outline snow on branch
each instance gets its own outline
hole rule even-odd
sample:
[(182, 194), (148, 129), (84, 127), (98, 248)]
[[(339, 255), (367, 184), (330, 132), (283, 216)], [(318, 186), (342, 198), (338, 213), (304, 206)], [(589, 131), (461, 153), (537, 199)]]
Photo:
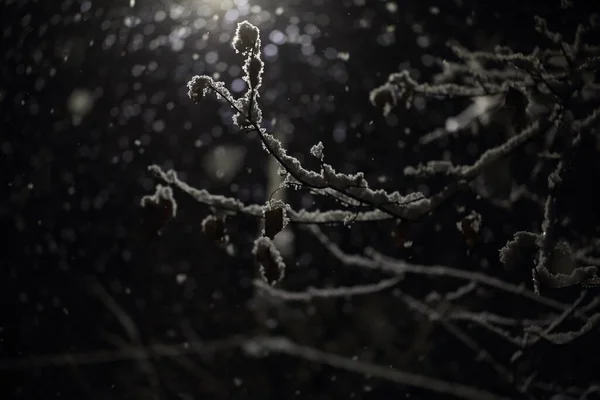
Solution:
[(585, 129), (590, 129), (599, 128), (597, 124), (600, 122), (600, 106), (592, 111), (588, 116), (582, 119), (573, 122), (573, 129), (576, 131), (581, 131)]
[(424, 303), (405, 293), (401, 293), (401, 297), (408, 307), (422, 314), (432, 321), (439, 322), (443, 327), (447, 331), (472, 351), (474, 352), (477, 358), (487, 362), (501, 377), (510, 383), (513, 381), (513, 374), (497, 360), (486, 350), (478, 343), (450, 320), (446, 318), (441, 314)]
[(321, 288), (316, 288), (310, 287), (304, 291), (296, 292), (287, 291), (282, 289), (272, 287), (259, 280), (254, 280), (254, 285), (263, 292), (268, 295), (275, 298), (286, 301), (296, 301), (307, 302), (317, 298), (325, 298), (348, 297), (359, 295), (365, 295), (380, 292), (393, 286), (402, 280), (399, 276), (394, 278), (386, 279), (374, 284), (360, 285), (345, 287)]
[(530, 54), (516, 53), (509, 49), (497, 47), (494, 52), (480, 51), (469, 51), (460, 46), (455, 44), (451, 44), (450, 48), (458, 58), (466, 61), (475, 60), (482, 62), (494, 62), (509, 66), (520, 65), (523, 69), (538, 70), (541, 68), (541, 63), (538, 57), (537, 51), (535, 51)]
[(174, 186), (193, 197), (197, 201), (206, 205), (220, 209), (235, 211), (259, 217), (262, 213), (262, 207), (257, 205), (246, 206), (239, 200), (219, 195), (210, 194), (206, 189), (197, 189), (180, 180), (174, 170), (163, 171), (159, 165), (152, 165), (147, 168), (166, 183)]
[(445, 381), (438, 379), (377, 365), (372, 363), (321, 351), (314, 348), (300, 345), (284, 337), (260, 337), (246, 342), (243, 348), (249, 356), (257, 356), (265, 352), (285, 354), (318, 363), (327, 365), (344, 370), (351, 371), (368, 376), (375, 377), (399, 384), (421, 388), (430, 391), (468, 400), (509, 400), (509, 398), (501, 396), (479, 389), (458, 383)]
[(254, 246), (252, 250), (253, 255), (255, 256), (260, 266), (259, 271), (262, 279), (269, 284), (273, 285), (280, 281), (284, 278), (286, 265), (279, 251), (271, 239), (262, 235), (254, 241)]
[(566, 308), (566, 305), (550, 298), (539, 295), (528, 289), (523, 285), (518, 286), (483, 273), (458, 269), (445, 266), (434, 266), (410, 264), (400, 260), (393, 259), (380, 255), (368, 248), (366, 254), (372, 256), (375, 263), (385, 269), (394, 270), (398, 273), (410, 273), (428, 276), (443, 276), (457, 279), (473, 281), (505, 292), (524, 297), (528, 299), (551, 308), (562, 310)]
[(563, 345), (569, 343), (590, 332), (594, 329), (600, 326), (600, 312), (591, 316), (578, 330), (566, 332), (548, 333), (540, 328), (535, 326), (530, 327), (527, 331), (537, 334), (542, 338), (558, 345)]
[(484, 86), (478, 84), (475, 86), (470, 86), (454, 83), (440, 83), (434, 84), (424, 83), (420, 83), (410, 77), (409, 71), (405, 70), (400, 72), (391, 74), (386, 83), (374, 89), (370, 93), (370, 100), (373, 105), (382, 109), (385, 116), (402, 100), (407, 108), (410, 108), (415, 95), (420, 94), (429, 97), (440, 97), (444, 98), (463, 97), (467, 97), (471, 98), (485, 96), (496, 95), (506, 92), (511, 85), (506, 81), (499, 85), (489, 83)]
[[(265, 129), (260, 127), (260, 110), (254, 84), (244, 100), (234, 100), (221, 82), (216, 82), (207, 77), (194, 77), (188, 85), (190, 89), (190, 97), (196, 101), (210, 89), (226, 100), (237, 113), (235, 118), (239, 126), (250, 128), (258, 133), (265, 150), (276, 159), (291, 179), (303, 186), (316, 190), (328, 190), (337, 192), (359, 203), (367, 205), (392, 217), (414, 220), (431, 211), (451, 194), (452, 190), (437, 195), (434, 199), (430, 199), (417, 192), (403, 195), (396, 191), (390, 193), (383, 190), (371, 189), (363, 173), (347, 174), (337, 172), (331, 165), (323, 163), (320, 173), (306, 169), (298, 159), (289, 155), (279, 140)], [(488, 87), (467, 88), (453, 84), (433, 86), (418, 83), (411, 78), (406, 71), (390, 75), (388, 82), (401, 96), (411, 97), (413, 92), (434, 95), (471, 96), (488, 95), (495, 92), (499, 93), (507, 91), (509, 86), (492, 89)], [(460, 174), (462, 179), (472, 179), (495, 160), (511, 152), (514, 148), (534, 135), (542, 128), (535, 121), (530, 127), (501, 146), (484, 153), (473, 166), (457, 167), (456, 171), (449, 165), (434, 165), (450, 172)], [(322, 157), (322, 147), (317, 146), (312, 149), (314, 154)], [(252, 50), (247, 57), (257, 57), (257, 51)], [(377, 93), (373, 92), (371, 99), (377, 103)], [(249, 76), (251, 68), (247, 67), (244, 72)], [(245, 27), (249, 34), (255, 31), (248, 27)], [(240, 123), (239, 118), (246, 119), (245, 123)], [(262, 74), (262, 63), (258, 74)]]
[(395, 217), (410, 219), (415, 219), (428, 212), (434, 207), (434, 203), (419, 192), (402, 195), (397, 191), (389, 193), (381, 189), (375, 190), (370, 188), (363, 173), (349, 174), (338, 173), (331, 165), (322, 164), (322, 171), (318, 173), (305, 169), (299, 160), (287, 154), (287, 150), (282, 146), (281, 142), (262, 128), (256, 127), (265, 148), (281, 165), (289, 175), (304, 186), (315, 189), (331, 189), (361, 203), (369, 205), (382, 212)]
[[(579, 284), (598, 278), (598, 268), (594, 266), (577, 267), (569, 245), (558, 238), (556, 233), (557, 215), (556, 196), (559, 188), (564, 182), (562, 174), (566, 167), (566, 160), (562, 158), (555, 169), (548, 177), (549, 193), (546, 200), (544, 210), (544, 218), (542, 224), (542, 233), (537, 240), (538, 248), (537, 261), (532, 273), (535, 292), (539, 293), (541, 284), (551, 288), (560, 288)], [(581, 147), (583, 142), (576, 136), (569, 148), (569, 152), (574, 152)]]
[(381, 270), (402, 276), (408, 273), (426, 276), (439, 276), (476, 282), (514, 295), (521, 296), (537, 303), (556, 310), (566, 310), (568, 306), (556, 300), (539, 295), (528, 289), (523, 285), (519, 286), (479, 272), (463, 270), (445, 266), (411, 264), (399, 259), (395, 259), (387, 257), (370, 248), (366, 249), (366, 256), (347, 254), (332, 241), (316, 226), (306, 226), (307, 230), (313, 234), (325, 248), (343, 264), (349, 266), (354, 266), (362, 268)]
[[(255, 204), (247, 205), (237, 199), (220, 195), (212, 194), (204, 189), (198, 189), (191, 186), (178, 178), (177, 173), (173, 170), (164, 171), (159, 165), (151, 165), (148, 169), (164, 182), (181, 190), (192, 197), (198, 202), (214, 208), (243, 214), (257, 218), (264, 218), (264, 206)], [(370, 222), (386, 220), (391, 218), (389, 214), (376, 210), (361, 212), (356, 212), (344, 210), (309, 211), (304, 209), (298, 210), (287, 208), (287, 215), (291, 223), (310, 224), (325, 224), (346, 223), (347, 221), (360, 222)], [(169, 189), (171, 188), (161, 186), (161, 188)]]
[(444, 127), (439, 127), (428, 133), (422, 136), (419, 140), (421, 144), (427, 144), (452, 134), (455, 134), (468, 127), (473, 126), (473, 123), (480, 121), (483, 123), (488, 121), (491, 113), (499, 108), (503, 102), (502, 96), (482, 96), (474, 100), (473, 103), (457, 115), (447, 118)]
[(505, 316), (499, 315), (485, 311), (476, 313), (462, 310), (450, 312), (445, 316), (450, 319), (471, 321), (473, 322), (482, 321), (487, 323), (509, 327), (518, 327), (535, 325), (536, 326), (544, 326), (551, 323), (550, 317), (542, 319), (518, 319)]
[(512, 137), (500, 145), (486, 151), (471, 165), (457, 166), (448, 161), (431, 161), (426, 164), (415, 167), (409, 166), (405, 168), (404, 173), (409, 176), (425, 176), (437, 174), (442, 174), (451, 176), (458, 179), (464, 179), (469, 180), (474, 178), (482, 172), (486, 168), (492, 165), (500, 159), (507, 156), (519, 146), (523, 144), (538, 134), (556, 125), (558, 120), (562, 118), (562, 114), (558, 105), (548, 119), (541, 122), (537, 120), (533, 122), (526, 128), (518, 134)]
[[(560, 147), (562, 143), (597, 130), (600, 117), (600, 108), (589, 102), (600, 97), (600, 85), (592, 72), (600, 66), (600, 48), (584, 43), (583, 38), (596, 24), (579, 24), (572, 43), (565, 42), (561, 33), (550, 31), (544, 19), (536, 17), (536, 28), (553, 48), (537, 48), (526, 55), (498, 45), (493, 51), (470, 51), (457, 44), (448, 44), (459, 62), (440, 62), (443, 69), (430, 83), (416, 81), (406, 70), (391, 74), (385, 83), (369, 92), (370, 101), (387, 115), (399, 104), (411, 105), (415, 97), (472, 99), (473, 104), (448, 122), (445, 127), (422, 137), (420, 143), (427, 143), (464, 128), (493, 121), (508, 129), (510, 138), (480, 154), (471, 164), (456, 165), (448, 161), (432, 161), (405, 168), (404, 174), (419, 177), (444, 174), (448, 180), (442, 190), (428, 197), (420, 192), (390, 191), (372, 188), (363, 173), (345, 174), (325, 162), (324, 147), (320, 141), (310, 149), (310, 154), (319, 160), (319, 170), (308, 168), (291, 155), (277, 136), (263, 127), (260, 99), (265, 65), (261, 58), (260, 29), (246, 21), (238, 23), (231, 46), (243, 59), (242, 72), (248, 90), (239, 98), (234, 97), (225, 84), (205, 75), (192, 77), (187, 86), (189, 99), (198, 104), (209, 92), (228, 104), (234, 113), (232, 123), (246, 133), (255, 132), (283, 181), (278, 188), (301, 187), (338, 201), (339, 210), (294, 210), (282, 200), (270, 200), (265, 204), (245, 204), (238, 199), (211, 193), (180, 180), (174, 170), (165, 171), (155, 164), (148, 168), (161, 180), (154, 194), (142, 198), (142, 205), (156, 208), (172, 217), (177, 211), (172, 189), (177, 188), (206, 206), (265, 220), (264, 228), (254, 242), (252, 251), (259, 273), (253, 283), (258, 293), (285, 301), (307, 302), (320, 298), (339, 298), (377, 293), (400, 284), (406, 274), (459, 280), (462, 286), (443, 295), (433, 290), (424, 302), (396, 290), (396, 294), (412, 309), (443, 325), (446, 330), (493, 367), (511, 385), (515, 383), (512, 374), (458, 325), (459, 321), (468, 321), (522, 349), (544, 339), (556, 344), (565, 344), (586, 334), (600, 325), (600, 313), (589, 317), (587, 309), (578, 307), (585, 293), (573, 304), (567, 304), (540, 293), (540, 282), (554, 289), (597, 279), (598, 268), (594, 266), (577, 267), (575, 262), (586, 254), (575, 254), (554, 228), (558, 221), (556, 197), (567, 152)], [(500, 259), (508, 273), (525, 258), (523, 254), (537, 247), (538, 253), (533, 267), (534, 289), (500, 279), (493, 274), (441, 265), (420, 265), (387, 256), (369, 247), (358, 254), (346, 253), (316, 225), (391, 220), (415, 220), (429, 213), (500, 160), (511, 155), (520, 147), (541, 135), (546, 135), (545, 152), (555, 156), (541, 160), (549, 163), (559, 159), (559, 165), (548, 181), (549, 194), (544, 209), (542, 234), (519, 230), (500, 252)], [(274, 238), (289, 223), (303, 224), (341, 265), (379, 271), (392, 276), (375, 283), (289, 291), (281, 288), (287, 266)], [(259, 337), (242, 342), (247, 355), (257, 356), (266, 352), (287, 354), (403, 384), (465, 399), (499, 400), (503, 398), (475, 388), (408, 373), (328, 353), (278, 337)], [(523, 319), (483, 312), (466, 311), (451, 303), (491, 287), (495, 293), (514, 295), (545, 307), (533, 318)], [(226, 236), (222, 219), (211, 215), (203, 221), (203, 229), (219, 240)], [(583, 322), (579, 329), (569, 332), (551, 332), (570, 316)], [(570, 122), (570, 129), (563, 129)]]
[(564, 46), (568, 45), (563, 41), (563, 37), (560, 33), (551, 31), (548, 27), (547, 22), (545, 19), (539, 16), (534, 17), (535, 22), (535, 26), (536, 30), (553, 42), (555, 45)]
[(168, 210), (170, 217), (175, 217), (177, 213), (177, 203), (174, 198), (172, 189), (168, 186), (164, 186), (159, 184), (155, 188), (155, 193), (151, 195), (146, 195), (141, 198), (140, 205), (143, 207), (153, 206), (157, 207), (161, 206)]
[(432, 81), (437, 84), (455, 81), (469, 82), (471, 83), (480, 81), (487, 82), (498, 82), (495, 84), (499, 85), (503, 82), (508, 82), (514, 85), (522, 84), (527, 79), (529, 75), (520, 71), (492, 68), (486, 68), (480, 63), (472, 60), (467, 64), (449, 61), (444, 59), (437, 61), (443, 71), (433, 76)]
[[(363, 173), (351, 174), (338, 173), (333, 167), (323, 163), (321, 172), (319, 173), (304, 168), (298, 159), (289, 155), (279, 140), (259, 126), (259, 122), (252, 119), (252, 115), (245, 116), (249, 123), (259, 135), (265, 150), (274, 157), (291, 177), (304, 186), (315, 189), (332, 189), (357, 201), (371, 206), (391, 216), (409, 219), (415, 219), (428, 212), (433, 208), (432, 202), (420, 193), (412, 193), (406, 196), (402, 195), (397, 191), (390, 193), (380, 189), (375, 191), (369, 187)], [(222, 95), (238, 113), (238, 115), (245, 115), (234, 100), (229, 100), (227, 95)], [(216, 89), (216, 93), (221, 93)]]

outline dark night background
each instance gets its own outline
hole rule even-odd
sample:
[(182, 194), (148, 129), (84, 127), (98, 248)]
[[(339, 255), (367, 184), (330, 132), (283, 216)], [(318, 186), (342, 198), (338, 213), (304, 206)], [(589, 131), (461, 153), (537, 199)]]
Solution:
[[(266, 154), (256, 139), (246, 137), (230, 124), (230, 110), (212, 97), (195, 106), (187, 96), (186, 82), (194, 75), (219, 71), (227, 84), (240, 77), (241, 60), (229, 45), (237, 21), (248, 18), (261, 29), (262, 42), (269, 52), (261, 96), (264, 118), (285, 136), (291, 153), (317, 168), (307, 149), (322, 140), (328, 161), (344, 173), (365, 172), (372, 185), (404, 191), (427, 190), (423, 183), (402, 176), (402, 168), (452, 153), (453, 161), (466, 162), (503, 139), (502, 133), (463, 135), (420, 146), (417, 137), (437, 127), (468, 104), (462, 101), (432, 101), (407, 110), (400, 108), (385, 117), (368, 102), (369, 91), (384, 82), (389, 73), (408, 67), (426, 80), (438, 71), (431, 57), (451, 57), (444, 43), (454, 38), (468, 48), (488, 50), (501, 43), (524, 51), (548, 44), (534, 31), (533, 15), (538, 14), (569, 34), (594, 8), (594, 1), (579, 1), (569, 12), (560, 10), (560, 2), (403, 0), (396, 2), (368, 0), (251, 0), (247, 18), (225, 10), (245, 5), (247, 1), (187, 0), (137, 0), (133, 8), (127, 0), (1, 0), (0, 127), (1, 174), (0, 221), (0, 360), (117, 348), (131, 341), (106, 299), (113, 299), (133, 320), (143, 343), (182, 343), (192, 332), (204, 341), (262, 332), (265, 328), (252, 309), (251, 280), (257, 271), (250, 250), (259, 228), (257, 221), (242, 217), (227, 220), (234, 254), (204, 238), (199, 223), (211, 211), (176, 190), (180, 213), (156, 236), (148, 226), (148, 217), (139, 206), (140, 198), (153, 192), (156, 181), (146, 168), (150, 163), (176, 169), (190, 184), (252, 203), (266, 202)], [(10, 368), (0, 370), (0, 399), (125, 399), (434, 398), (433, 394), (282, 356), (254, 359), (233, 348), (205, 356), (153, 359), (158, 384), (154, 388), (138, 362), (128, 361), (75, 366)], [(271, 330), (317, 348), (489, 389), (511, 396), (485, 364), (478, 363), (471, 352), (412, 314), (387, 291), (376, 295), (287, 306), (274, 306), (269, 317), (278, 322)], [(527, 201), (503, 211), (463, 193), (416, 225), (413, 248), (392, 249), (389, 222), (328, 230), (351, 253), (369, 244), (415, 262), (499, 270), (498, 251), (517, 230), (540, 231), (541, 211)], [(287, 261), (286, 288), (371, 282), (381, 278), (375, 273), (340, 268), (310, 235), (295, 230), (294, 253)], [(598, 361), (574, 356), (570, 349), (540, 349), (532, 362), (549, 377), (570, 375), (574, 386), (593, 379)], [(484, 215), (484, 236), (470, 250), (454, 225), (471, 208)], [(573, 177), (570, 197), (562, 206), (567, 211), (582, 197), (582, 212), (596, 209), (589, 176)], [(239, 159), (235, 169), (223, 178), (214, 173), (222, 146)], [(582, 236), (596, 234), (597, 213), (572, 215)], [(509, 166), (517, 179), (524, 179), (530, 157), (525, 149)], [(413, 295), (423, 299), (432, 289), (430, 279), (407, 280)], [(289, 196), (292, 204), (330, 204), (302, 190)], [(520, 310), (525, 306), (514, 299), (501, 303), (489, 300), (497, 310)], [(530, 283), (528, 272), (510, 275), (500, 271), (505, 279)], [(597, 340), (581, 344), (597, 354)], [(457, 282), (440, 284), (442, 289), (457, 288)], [(481, 342), (494, 346), (482, 333)]]

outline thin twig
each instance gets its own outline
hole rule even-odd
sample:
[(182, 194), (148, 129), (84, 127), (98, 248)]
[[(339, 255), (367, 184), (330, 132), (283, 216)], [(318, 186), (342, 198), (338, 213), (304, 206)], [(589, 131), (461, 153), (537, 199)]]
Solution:
[(508, 400), (508, 398), (473, 387), (416, 374), (353, 359), (330, 353), (325, 352), (309, 347), (300, 345), (285, 338), (265, 337), (247, 343), (246, 349), (249, 353), (258, 355), (262, 351), (267, 351), (286, 354), (341, 369), (351, 371), (403, 385), (411, 386), (463, 399), (474, 400)]

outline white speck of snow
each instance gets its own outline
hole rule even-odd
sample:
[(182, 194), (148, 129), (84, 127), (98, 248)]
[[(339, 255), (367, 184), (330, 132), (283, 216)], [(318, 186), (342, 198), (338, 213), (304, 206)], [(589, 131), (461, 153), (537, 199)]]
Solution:
[(78, 116), (84, 116), (92, 109), (93, 105), (93, 98), (91, 92), (85, 89), (77, 89), (72, 92), (67, 101), (67, 108), (73, 115)]
[(446, 124), (446, 130), (449, 132), (456, 132), (460, 127), (459, 123), (458, 122), (455, 118), (448, 118), (446, 121), (445, 126)]
[(348, 61), (350, 57), (350, 54), (347, 52), (339, 52), (337, 55), (338, 58), (343, 61)]
[(183, 284), (187, 279), (187, 275), (183, 273), (180, 273), (176, 275), (176, 280), (178, 284)]

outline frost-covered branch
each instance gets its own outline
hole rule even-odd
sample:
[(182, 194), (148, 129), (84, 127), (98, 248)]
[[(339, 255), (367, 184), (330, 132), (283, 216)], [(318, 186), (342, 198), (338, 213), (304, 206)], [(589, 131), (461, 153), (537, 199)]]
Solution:
[(530, 327), (528, 331), (537, 334), (542, 338), (546, 340), (555, 344), (562, 345), (569, 343), (586, 334), (590, 332), (594, 329), (600, 326), (600, 312), (591, 316), (584, 325), (581, 326), (578, 330), (566, 332), (550, 333), (537, 327)]
[(511, 372), (505, 367), (472, 338), (450, 320), (445, 318), (442, 314), (428, 306), (424, 303), (407, 294), (403, 293), (400, 296), (408, 307), (424, 315), (431, 321), (439, 322), (444, 328), (448, 332), (475, 353), (477, 359), (480, 359), (490, 364), (500, 376), (511, 384), (513, 383), (513, 378)]
[[(247, 215), (256, 218), (263, 218), (263, 206), (256, 204), (246, 205), (238, 199), (221, 195), (212, 194), (204, 189), (198, 189), (193, 187), (181, 180), (173, 170), (165, 171), (159, 166), (155, 165), (151, 165), (148, 169), (165, 183), (174, 186), (194, 198), (197, 202), (213, 208)], [(306, 224), (327, 224), (344, 223), (348, 221), (359, 222), (371, 222), (391, 219), (389, 215), (378, 210), (359, 212), (343, 210), (308, 211), (303, 209), (299, 210), (294, 210), (290, 208), (287, 213), (291, 223)]]
[[(438, 203), (432, 202), (420, 193), (414, 193), (404, 196), (397, 191), (390, 193), (380, 189), (376, 190), (370, 188), (363, 173), (351, 174), (338, 173), (333, 167), (327, 164), (322, 164), (322, 171), (318, 173), (304, 168), (299, 160), (289, 155), (279, 140), (259, 126), (260, 122), (250, 117), (254, 111), (248, 111), (249, 115), (244, 117), (247, 121), (258, 134), (265, 149), (274, 157), (290, 176), (293, 180), (302, 185), (317, 190), (333, 190), (358, 202), (366, 204), (391, 216), (407, 219), (415, 219), (428, 212), (435, 207)], [(221, 87), (211, 87), (214, 91), (228, 102), (237, 113), (236, 116), (246, 115), (238, 103), (222, 91)], [(198, 94), (194, 93), (189, 96), (196, 99)], [(198, 79), (203, 77), (194, 77), (193, 81)], [(259, 107), (255, 103), (254, 107)]]
[(421, 144), (427, 144), (456, 133), (469, 127), (478, 120), (482, 120), (499, 108), (502, 104), (502, 96), (483, 96), (474, 100), (472, 104), (457, 115), (447, 118), (445, 125), (430, 132), (422, 136), (419, 140)]
[(552, 127), (560, 117), (560, 112), (557, 106), (553, 113), (548, 119), (541, 122), (535, 121), (521, 132), (500, 145), (486, 151), (472, 165), (456, 166), (447, 161), (431, 161), (424, 165), (416, 167), (406, 167), (404, 171), (405, 175), (414, 176), (424, 176), (436, 174), (443, 174), (451, 176), (457, 179), (472, 179), (500, 159), (507, 156), (519, 146), (531, 139), (536, 135)]
[(265, 337), (249, 341), (245, 344), (244, 348), (248, 354), (257, 356), (264, 352), (280, 353), (301, 358), (310, 361), (327, 365), (344, 370), (356, 372), (364, 375), (378, 378), (403, 385), (412, 386), (462, 399), (475, 400), (508, 400), (508, 398), (458, 383), (454, 383), (403, 371), (341, 356), (336, 354), (324, 352), (308, 346), (303, 346), (283, 337)]
[[(562, 33), (551, 30), (544, 19), (537, 17), (536, 28), (551, 48), (536, 48), (527, 54), (499, 46), (492, 51), (471, 51), (453, 42), (450, 47), (457, 61), (441, 61), (443, 71), (430, 82), (418, 82), (407, 70), (391, 74), (384, 83), (370, 92), (370, 102), (388, 116), (398, 105), (410, 106), (414, 100), (471, 99), (473, 103), (456, 116), (448, 119), (446, 125), (419, 139), (424, 145), (468, 126), (479, 132), (479, 126), (506, 129), (504, 142), (483, 152), (471, 164), (457, 165), (448, 161), (431, 161), (404, 168), (404, 174), (420, 179), (434, 174), (441, 179), (441, 189), (425, 196), (427, 189), (412, 192), (401, 187), (385, 190), (372, 188), (363, 172), (350, 174), (337, 171), (326, 159), (326, 148), (316, 139), (309, 153), (320, 162), (314, 170), (290, 154), (278, 134), (263, 128), (260, 95), (265, 65), (261, 58), (260, 29), (246, 21), (238, 24), (231, 46), (243, 57), (243, 77), (248, 89), (238, 99), (229, 91), (226, 84), (206, 75), (192, 77), (188, 84), (188, 96), (196, 104), (209, 93), (228, 104), (233, 112), (233, 124), (243, 132), (255, 133), (270, 160), (270, 197), (266, 204), (245, 204), (238, 199), (211, 193), (182, 181), (173, 170), (166, 171), (153, 164), (149, 169), (160, 180), (155, 193), (142, 199), (142, 205), (159, 210), (167, 217), (174, 217), (177, 209), (172, 190), (176, 187), (203, 205), (232, 214), (241, 214), (264, 220), (264, 226), (253, 243), (252, 254), (258, 269), (253, 284), (259, 294), (284, 301), (310, 302), (316, 299), (347, 297), (378, 293), (395, 286), (392, 299), (399, 299), (432, 321), (440, 322), (444, 329), (491, 366), (512, 388), (524, 393), (538, 384), (536, 374), (529, 374), (524, 383), (496, 359), (493, 351), (483, 347), (467, 330), (475, 326), (496, 340), (500, 339), (518, 348), (514, 361), (533, 348), (542, 338), (554, 344), (566, 344), (596, 329), (600, 322), (599, 313), (589, 317), (594, 306), (579, 307), (585, 293), (577, 300), (556, 300), (547, 288), (555, 289), (597, 282), (597, 265), (576, 265), (595, 258), (583, 251), (573, 252), (569, 243), (559, 233), (558, 188), (583, 136), (597, 133), (600, 109), (594, 101), (600, 98), (600, 85), (597, 81), (599, 49), (583, 41), (595, 23), (582, 23), (575, 32), (573, 42), (568, 43)], [(395, 220), (400, 224), (429, 215), (457, 192), (492, 170), (499, 160), (515, 155), (520, 147), (533, 140), (543, 142), (533, 173), (527, 174), (536, 185), (513, 183), (509, 200), (494, 199), (495, 194), (486, 190), (486, 199), (504, 206), (502, 211), (510, 211), (520, 197), (532, 198), (537, 208), (544, 196), (541, 232), (517, 231), (500, 251), (499, 260), (505, 267), (504, 271), (469, 269), (447, 265), (424, 265), (388, 256), (367, 245), (355, 254), (347, 253), (316, 225)], [(377, 271), (390, 276), (378, 282), (291, 291), (285, 289), (286, 262), (293, 257), (279, 249), (275, 237), (289, 223), (302, 224), (341, 265)], [(458, 384), (446, 382), (351, 359), (300, 345), (287, 338), (259, 337), (244, 341), (241, 345), (248, 355), (258, 356), (270, 353), (282, 353), (411, 386), (466, 399), (500, 399), (496, 395)], [(514, 296), (534, 306), (514, 315), (501, 315), (486, 311), (477, 312), (467, 309), (473, 297), (483, 293)], [(273, 194), (289, 188), (305, 188), (319, 200), (325, 197), (337, 202), (336, 209), (324, 210), (295, 209)], [(434, 287), (423, 301), (405, 293), (402, 283), (407, 274), (436, 278), (427, 283)], [(213, 238), (225, 238), (224, 218), (209, 215), (203, 222), (203, 231)], [(515, 283), (504, 275), (514, 273), (528, 260), (534, 275), (533, 290), (528, 287), (532, 282)], [(478, 231), (482, 220), (478, 209), (456, 225), (465, 236)], [(569, 333), (553, 331), (566, 320), (578, 321), (580, 327)], [(438, 293), (439, 287), (449, 279), (459, 280), (463, 286)], [(539, 189), (537, 177), (552, 170), (556, 162), (558, 166)], [(470, 238), (465, 241), (472, 252), (476, 242)]]
[(264, 282), (273, 285), (279, 282), (284, 278), (285, 274), (286, 265), (279, 251), (273, 242), (269, 237), (261, 236), (254, 241), (254, 245), (252, 252), (259, 264), (259, 273)]
[(394, 286), (401, 281), (400, 277), (386, 279), (374, 284), (362, 285), (357, 285), (345, 287), (321, 288), (316, 288), (310, 287), (304, 291), (294, 292), (272, 287), (259, 280), (254, 280), (254, 285), (264, 293), (272, 297), (286, 301), (296, 301), (307, 302), (317, 298), (325, 298), (348, 297), (377, 293)]
[(551, 315), (547, 318), (541, 319), (518, 319), (500, 315), (485, 311), (476, 313), (463, 310), (458, 311), (452, 311), (447, 314), (446, 317), (451, 319), (471, 321), (473, 322), (482, 321), (492, 324), (509, 327), (521, 327), (534, 325), (537, 326), (542, 326), (550, 324), (552, 322)]
[(519, 286), (506, 282), (494, 277), (477, 272), (458, 269), (445, 266), (423, 265), (411, 264), (401, 260), (389, 258), (371, 249), (367, 249), (366, 253), (370, 258), (363, 256), (348, 254), (344, 252), (334, 243), (316, 226), (308, 226), (307, 228), (325, 247), (334, 256), (344, 265), (386, 271), (401, 276), (408, 273), (427, 276), (434, 276), (447, 277), (462, 280), (473, 281), (505, 292), (524, 297), (545, 306), (558, 310), (565, 310), (569, 306), (552, 299), (538, 295), (528, 289), (524, 285)]

